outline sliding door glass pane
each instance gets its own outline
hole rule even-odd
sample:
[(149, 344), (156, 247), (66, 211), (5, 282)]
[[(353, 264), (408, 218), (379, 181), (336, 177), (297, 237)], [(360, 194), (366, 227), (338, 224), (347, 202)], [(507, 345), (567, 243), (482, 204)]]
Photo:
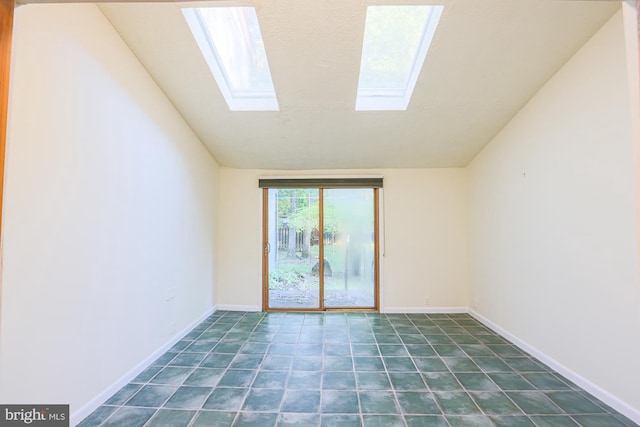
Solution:
[(268, 295), (270, 308), (319, 308), (319, 267), (318, 263), (319, 251), (319, 189), (269, 189), (268, 212), (268, 242), (269, 258)]
[(325, 260), (324, 277), (324, 305), (328, 308), (355, 308), (374, 307), (375, 270), (374, 223), (374, 189), (324, 189), (324, 256)]

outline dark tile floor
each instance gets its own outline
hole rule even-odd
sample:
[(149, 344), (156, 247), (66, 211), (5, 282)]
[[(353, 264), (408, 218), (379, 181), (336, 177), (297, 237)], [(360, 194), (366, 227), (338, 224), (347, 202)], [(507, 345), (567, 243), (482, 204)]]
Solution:
[(254, 313), (217, 311), (82, 422), (79, 426), (167, 426), (171, 427), (232, 426), (378, 426), (382, 427), (405, 426), (523, 426), (556, 427), (573, 426), (598, 427), (637, 426), (632, 422), (465, 314), (291, 313)]

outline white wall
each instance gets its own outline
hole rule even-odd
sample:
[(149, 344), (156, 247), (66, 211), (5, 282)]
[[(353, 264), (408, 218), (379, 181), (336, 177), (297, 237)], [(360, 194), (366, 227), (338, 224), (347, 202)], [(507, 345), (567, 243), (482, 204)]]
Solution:
[(471, 293), (480, 314), (618, 400), (621, 405), (640, 412), (640, 390), (634, 380), (640, 378), (640, 291), (638, 272), (637, 218), (632, 142), (622, 19), (619, 12), (560, 70), (478, 156), (469, 167), (470, 257)]
[[(422, 310), (447, 307), (459, 308), (468, 307), (466, 190), (466, 173), (464, 169), (397, 169), (369, 171), (357, 170), (305, 171), (266, 171), (223, 168), (220, 173), (219, 260), (217, 302), (223, 307), (254, 309), (261, 308), (261, 248), (262, 244), (261, 223), (262, 201), (257, 179), (261, 176), (291, 176), (380, 174), (384, 176), (383, 205), (384, 233), (382, 293), (382, 310)], [(429, 308), (424, 302), (429, 296)]]
[(96, 7), (92, 5), (21, 6), (16, 13), (5, 199), (0, 344), (0, 402), (70, 403), (75, 412), (215, 305), (259, 309), (261, 302), (261, 196), (256, 184), (260, 175), (384, 174), (382, 310), (403, 311), (467, 307), (473, 299), (482, 315), (635, 408), (640, 408), (640, 392), (629, 378), (640, 378), (640, 297), (635, 196), (626, 69), (621, 18), (619, 13), (545, 86), (467, 169), (421, 169), (361, 171), (266, 171), (219, 168)]
[(218, 166), (95, 5), (36, 5), (16, 9), (4, 215), (0, 368), (0, 401), (7, 403), (70, 403), (72, 414), (214, 306), (216, 245)]
[(384, 170), (384, 193), (385, 243), (383, 301), (385, 310), (408, 311), (414, 308), (427, 305), (434, 308), (467, 308), (469, 299), (467, 250), (466, 173), (465, 169), (405, 169), (401, 170)]

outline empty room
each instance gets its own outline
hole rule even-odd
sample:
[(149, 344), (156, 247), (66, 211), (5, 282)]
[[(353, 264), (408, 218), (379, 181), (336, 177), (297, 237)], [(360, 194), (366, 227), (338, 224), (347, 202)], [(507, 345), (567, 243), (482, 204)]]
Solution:
[(131, 1), (95, 3), (0, 0), (0, 124), (3, 177), (0, 269), (0, 425), (39, 425), (41, 416), (62, 416), (57, 425), (146, 427), (257, 426), (436, 426), (631, 427), (640, 424), (640, 230), (638, 226), (640, 126), (639, 16), (635, 1), (592, 0), (228, 1), (164, 2)]

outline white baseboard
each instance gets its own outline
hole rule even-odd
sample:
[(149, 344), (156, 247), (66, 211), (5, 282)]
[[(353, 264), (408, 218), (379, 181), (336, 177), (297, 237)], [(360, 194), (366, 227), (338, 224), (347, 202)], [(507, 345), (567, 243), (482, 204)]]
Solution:
[(428, 314), (451, 313), (467, 313), (469, 308), (463, 307), (433, 307), (425, 306), (423, 307), (384, 307), (380, 309), (381, 313), (423, 313)]
[(518, 347), (530, 354), (551, 368), (608, 405), (635, 422), (640, 424), (640, 410), (623, 401), (555, 360), (526, 342), (507, 331), (472, 309), (468, 309), (468, 313), (486, 326), (510, 341)]
[(70, 418), (70, 423), (72, 427), (80, 422), (103, 404), (109, 398), (138, 375), (154, 361), (159, 357), (165, 353), (186, 335), (215, 311), (215, 307), (212, 307), (171, 338), (164, 344), (130, 370), (124, 375), (79, 409), (71, 413)]
[(224, 304), (220, 304), (216, 306), (216, 310), (227, 311), (236, 311), (257, 312), (262, 311), (260, 307), (259, 306), (247, 305), (234, 305)]

